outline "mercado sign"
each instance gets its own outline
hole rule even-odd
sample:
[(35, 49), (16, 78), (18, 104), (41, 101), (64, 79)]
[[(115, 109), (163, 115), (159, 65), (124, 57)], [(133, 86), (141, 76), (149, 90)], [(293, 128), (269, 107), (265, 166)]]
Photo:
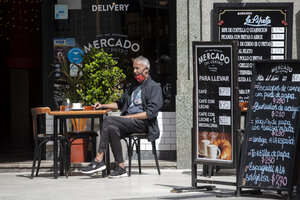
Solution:
[(252, 71), (255, 60), (271, 59), (272, 60), (282, 60), (291, 58), (292, 42), (292, 33), (293, 3), (245, 3), (241, 4), (231, 3), (214, 3), (214, 41), (226, 41), (237, 40), (239, 48), (238, 53), (238, 66), (239, 102), (248, 102), (249, 98)]
[(135, 55), (139, 52), (141, 48), (139, 43), (136, 37), (132, 37), (131, 31), (134, 24), (134, 30), (135, 34), (140, 34), (140, 28), (137, 23), (133, 22), (140, 19), (136, 17), (134, 20), (130, 17), (128, 15), (132, 16), (133, 12), (129, 12), (132, 8), (131, 4), (124, 0), (121, 0), (116, 3), (116, 1), (95, 2), (94, 0), (87, 0), (85, 8), (95, 19), (95, 36), (96, 36), (94, 40), (89, 40), (83, 44), (83, 49), (85, 53), (90, 52), (92, 48), (99, 49), (104, 49), (108, 53), (119, 55), (124, 55), (128, 56)]
[(140, 50), (140, 46), (139, 44), (135, 42), (131, 42), (126, 35), (114, 34), (110, 34), (112, 35), (102, 37), (89, 43), (86, 45), (84, 45), (84, 49), (85, 53), (88, 53), (93, 48), (99, 49), (100, 48), (105, 48), (108, 53), (112, 53), (116, 52), (126, 54), (130, 51), (134, 52), (138, 52)]
[(195, 82), (194, 101), (194, 121), (195, 137), (195, 160), (203, 163), (234, 164), (236, 136), (235, 132), (237, 123), (233, 121), (236, 119), (237, 97), (237, 91), (235, 86), (236, 82), (235, 47), (233, 42), (193, 42), (194, 58), (194, 77)]

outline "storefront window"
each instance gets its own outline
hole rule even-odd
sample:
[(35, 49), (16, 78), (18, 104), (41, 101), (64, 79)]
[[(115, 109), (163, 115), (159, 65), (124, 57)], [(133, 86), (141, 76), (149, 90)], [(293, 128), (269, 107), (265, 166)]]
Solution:
[(153, 79), (161, 84), (164, 96), (164, 105), (162, 111), (175, 111), (176, 71), (176, 10), (175, 0), (118, 0), (114, 1), (110, 0), (58, 0), (52, 4), (54, 10), (53, 31), (53, 55), (54, 53), (53, 63), (58, 64), (57, 55), (64, 55), (67, 59), (71, 49), (77, 48), (81, 49), (85, 55), (93, 48), (102, 48), (107, 52), (112, 54), (121, 63), (130, 67), (132, 58), (142, 55), (148, 58), (151, 64), (151, 75)]

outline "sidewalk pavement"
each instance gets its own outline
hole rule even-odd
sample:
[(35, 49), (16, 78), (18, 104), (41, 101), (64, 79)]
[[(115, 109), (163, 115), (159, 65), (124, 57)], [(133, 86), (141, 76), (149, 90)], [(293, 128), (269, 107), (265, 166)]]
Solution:
[[(57, 179), (53, 179), (53, 172), (49, 172), (45, 169), (41, 171), (38, 177), (30, 178), (31, 169), (26, 169), (22, 171), (1, 171), (0, 176), (0, 200), (50, 200), (55, 199), (72, 200), (99, 199), (103, 200), (108, 199), (132, 199), (136, 200), (141, 199), (145, 200), (156, 199), (241, 199), (245, 200), (264, 199), (281, 199), (274, 191), (264, 191), (263, 195), (238, 197), (230, 196), (226, 198), (219, 198), (217, 195), (235, 191), (235, 186), (215, 185), (217, 189), (212, 191), (200, 190), (191, 192), (187, 191), (180, 193), (174, 193), (170, 191), (174, 188), (181, 187), (191, 187), (191, 173), (190, 169), (177, 169), (164, 167), (161, 171), (161, 175), (158, 175), (156, 168), (142, 168), (142, 174), (138, 174), (138, 170), (134, 167), (131, 177), (120, 178), (118, 179), (103, 178), (99, 175), (95, 174), (91, 175), (82, 175), (76, 170), (68, 178), (61, 176)], [(221, 169), (218, 174), (208, 179), (213, 180), (219, 180), (233, 182), (235, 181), (235, 175), (229, 170)], [(205, 185), (199, 183), (198, 186)], [(200, 179), (205, 178), (199, 176)]]

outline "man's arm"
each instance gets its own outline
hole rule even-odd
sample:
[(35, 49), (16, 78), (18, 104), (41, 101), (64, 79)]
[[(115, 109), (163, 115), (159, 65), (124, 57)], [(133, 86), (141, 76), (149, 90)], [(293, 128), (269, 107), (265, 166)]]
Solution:
[(118, 109), (118, 107), (117, 103), (113, 102), (108, 104), (101, 104), (98, 102), (96, 103), (94, 104), (96, 105), (92, 105), (97, 109), (105, 108), (108, 109)]
[(153, 84), (151, 90), (148, 90), (146, 94), (145, 95), (147, 99), (146, 102), (147, 102), (144, 109), (145, 109), (146, 114), (149, 120), (151, 120), (159, 115), (158, 114), (158, 113), (163, 104), (163, 100), (161, 87), (157, 84)]
[(141, 112), (143, 113), (138, 113), (130, 115), (123, 116), (119, 116), (122, 117), (126, 118), (139, 119), (148, 119), (148, 117), (146, 113), (147, 112)]

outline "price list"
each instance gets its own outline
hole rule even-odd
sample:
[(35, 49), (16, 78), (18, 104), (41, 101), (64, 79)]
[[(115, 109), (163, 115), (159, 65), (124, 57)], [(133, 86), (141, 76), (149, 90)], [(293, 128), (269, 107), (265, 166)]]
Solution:
[(248, 120), (245, 132), (246, 136), (246, 151), (242, 158), (241, 175), (242, 181), (242, 185), (264, 188), (278, 188), (282, 189), (290, 187), (292, 180), (293, 167), (295, 163), (295, 152), (297, 144), (298, 132), (297, 122), (299, 119), (299, 112), (300, 106), (299, 102), (300, 94), (300, 63), (292, 62), (280, 62), (256, 62), (257, 75), (253, 76), (254, 79), (252, 85), (250, 103), (251, 109), (248, 114), (247, 118)]
[(233, 88), (233, 81), (232, 72), (233, 68), (232, 55), (233, 49), (232, 45), (222, 45), (204, 46), (196, 46), (195, 51), (196, 56), (197, 80), (197, 122), (199, 131), (222, 133), (231, 133), (232, 125), (233, 96), (232, 86)]
[(264, 8), (260, 5), (249, 8), (245, 7), (246, 8), (216, 8), (217, 16), (214, 17), (218, 19), (216, 22), (215, 39), (219, 41), (237, 40), (239, 49), (238, 52), (238, 73), (239, 95), (239, 102), (248, 102), (250, 89), (251, 80), (253, 65), (253, 61), (266, 59), (281, 60), (289, 58), (288, 51), (290, 39), (291, 25), (288, 23), (287, 18), (291, 13), (289, 13), (288, 9), (280, 9)]

